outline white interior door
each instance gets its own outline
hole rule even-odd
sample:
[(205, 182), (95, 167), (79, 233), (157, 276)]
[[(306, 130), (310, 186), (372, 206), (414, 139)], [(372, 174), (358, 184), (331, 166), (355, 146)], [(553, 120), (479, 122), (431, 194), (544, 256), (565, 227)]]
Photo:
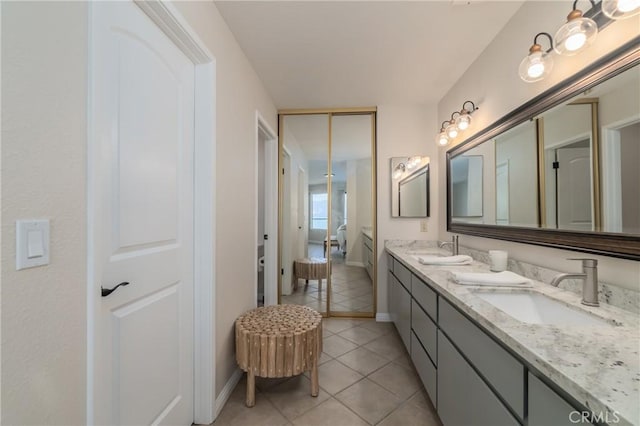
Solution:
[(91, 57), (93, 128), (90, 198), (95, 206), (89, 218), (94, 230), (89, 261), (98, 287), (111, 288), (122, 282), (130, 283), (104, 298), (97, 291), (93, 306), (95, 320), (93, 337), (94, 353), (93, 398), (94, 422), (100, 424), (191, 424), (193, 420), (193, 333), (194, 298), (193, 293), (193, 233), (194, 65), (156, 25), (132, 2), (95, 2), (92, 6), (92, 34)]
[(561, 148), (557, 150), (557, 189), (558, 229), (584, 230), (592, 230), (591, 161), (590, 148)]

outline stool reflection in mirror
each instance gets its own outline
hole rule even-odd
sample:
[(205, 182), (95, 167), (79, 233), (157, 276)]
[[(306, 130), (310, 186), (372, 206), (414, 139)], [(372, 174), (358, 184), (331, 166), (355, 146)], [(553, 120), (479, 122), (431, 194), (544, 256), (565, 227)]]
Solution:
[(298, 287), (298, 279), (305, 279), (305, 284), (309, 284), (309, 280), (318, 280), (318, 290), (320, 293), (322, 286), (322, 280), (327, 278), (327, 259), (321, 258), (310, 258), (303, 258), (295, 260), (293, 264), (292, 285), (295, 292)]

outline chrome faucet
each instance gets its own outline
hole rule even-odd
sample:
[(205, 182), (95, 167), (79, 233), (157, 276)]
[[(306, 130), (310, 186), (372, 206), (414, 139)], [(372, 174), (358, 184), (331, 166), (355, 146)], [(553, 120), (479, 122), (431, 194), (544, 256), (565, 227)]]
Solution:
[(439, 244), (439, 248), (444, 248), (445, 246), (449, 246), (451, 247), (452, 255), (457, 256), (459, 253), (459, 236), (457, 235), (453, 235), (452, 237), (452, 241), (450, 242), (442, 242)]
[(568, 260), (582, 260), (582, 273), (563, 273), (554, 277), (550, 284), (557, 287), (560, 283), (562, 281), (566, 279), (583, 279), (582, 304), (589, 306), (599, 306), (598, 297), (598, 286), (597, 263), (597, 259), (583, 258), (573, 258)]

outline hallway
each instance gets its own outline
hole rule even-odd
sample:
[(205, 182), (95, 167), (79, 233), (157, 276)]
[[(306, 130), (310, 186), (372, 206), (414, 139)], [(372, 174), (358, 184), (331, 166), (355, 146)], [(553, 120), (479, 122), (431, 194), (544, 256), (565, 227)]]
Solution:
[(214, 425), (221, 426), (297, 425), (306, 426), (324, 425), (339, 426), (377, 425), (392, 426), (442, 426), (392, 323), (383, 323), (367, 320), (329, 318), (323, 320), (323, 352), (320, 362), (319, 372), (320, 392), (318, 398), (309, 396), (310, 383), (307, 373), (296, 377), (280, 379), (256, 379), (256, 405), (249, 409), (245, 405), (246, 377), (241, 379)]

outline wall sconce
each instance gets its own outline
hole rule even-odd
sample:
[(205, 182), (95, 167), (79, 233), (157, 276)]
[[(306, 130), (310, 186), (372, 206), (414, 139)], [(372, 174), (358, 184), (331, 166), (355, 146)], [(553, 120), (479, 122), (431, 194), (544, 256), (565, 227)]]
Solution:
[(441, 146), (445, 146), (449, 143), (449, 139), (446, 132), (445, 127), (445, 126), (449, 124), (449, 121), (444, 121), (441, 126), (439, 133), (436, 138), (436, 143)]
[[(451, 114), (450, 120), (445, 121), (441, 124), (441, 128), (436, 138), (436, 143), (441, 146), (446, 146), (449, 142), (457, 137), (459, 133), (469, 128), (471, 121), (471, 114), (478, 109), (472, 101), (465, 101), (460, 112), (456, 111)], [(471, 109), (467, 109), (466, 104), (471, 104)]]
[(637, 15), (640, 11), (640, 0), (602, 0), (601, 6), (603, 14), (611, 19), (617, 20), (618, 19), (623, 19)]
[[(550, 72), (553, 67), (553, 59), (550, 53), (553, 49), (553, 43), (551, 35), (545, 32), (540, 32), (534, 38), (534, 43), (529, 50), (529, 54), (522, 61), (519, 67), (519, 74), (522, 80), (526, 82), (533, 82), (538, 81), (546, 77)], [(542, 35), (547, 37), (549, 41), (550, 47), (545, 51), (542, 50), (542, 46), (538, 43), (537, 38)]]
[(405, 171), (406, 169), (406, 167), (404, 163), (399, 163), (395, 168), (392, 175), (393, 179), (399, 179)]
[[(572, 11), (568, 14), (566, 23), (559, 28), (555, 35), (555, 51), (560, 54), (569, 56), (577, 54), (593, 43), (598, 33), (598, 27), (595, 21), (584, 16), (581, 10), (576, 9), (577, 0), (573, 2)], [(595, 1), (590, 0), (592, 7), (596, 7)]]
[(422, 162), (422, 158), (419, 156), (412, 156), (414, 157), (410, 157), (407, 162), (406, 167), (407, 170), (411, 170), (415, 168)]
[[(598, 33), (616, 19), (623, 19), (640, 13), (640, 0), (602, 0), (597, 3), (593, 0), (589, 0), (592, 7), (584, 13), (576, 8), (578, 0), (574, 0), (571, 11), (567, 17), (567, 22), (560, 27), (553, 38), (547, 33), (543, 32), (536, 35), (534, 39), (534, 44), (530, 49), (529, 54), (521, 63), (519, 69), (519, 76), (526, 82), (535, 82), (543, 79), (549, 74), (553, 65), (551, 50), (559, 54), (569, 56), (575, 55), (584, 50), (593, 43)], [(543, 51), (537, 40), (541, 34), (549, 38), (550, 49)]]
[[(464, 131), (470, 126), (471, 122), (471, 114), (477, 109), (478, 109), (472, 101), (465, 101), (463, 104), (462, 109), (459, 114), (458, 118), (456, 120), (456, 124), (459, 130)], [(471, 109), (469, 110), (465, 108), (465, 105), (469, 103), (471, 104)]]

